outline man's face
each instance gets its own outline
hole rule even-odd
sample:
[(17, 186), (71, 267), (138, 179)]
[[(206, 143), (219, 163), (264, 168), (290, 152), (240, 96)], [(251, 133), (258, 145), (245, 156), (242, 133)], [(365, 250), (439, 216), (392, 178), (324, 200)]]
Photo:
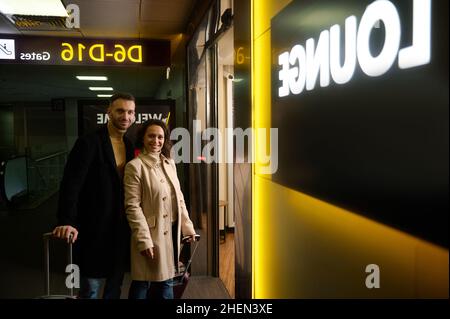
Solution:
[(108, 115), (112, 125), (120, 130), (126, 130), (133, 124), (135, 117), (135, 102), (133, 101), (121, 99), (116, 99), (111, 105), (108, 109)]

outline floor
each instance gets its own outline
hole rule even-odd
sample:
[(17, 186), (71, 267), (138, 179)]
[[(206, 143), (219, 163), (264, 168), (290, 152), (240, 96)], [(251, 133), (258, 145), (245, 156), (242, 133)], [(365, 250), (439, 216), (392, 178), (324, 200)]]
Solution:
[(235, 299), (235, 253), (234, 236), (234, 232), (230, 230), (225, 232), (225, 240), (220, 242), (219, 249), (219, 268), (220, 278), (223, 282), (231, 298)]
[(203, 276), (195, 276), (190, 279), (184, 292), (181, 299), (230, 299), (230, 296), (227, 291), (220, 278), (215, 277)]

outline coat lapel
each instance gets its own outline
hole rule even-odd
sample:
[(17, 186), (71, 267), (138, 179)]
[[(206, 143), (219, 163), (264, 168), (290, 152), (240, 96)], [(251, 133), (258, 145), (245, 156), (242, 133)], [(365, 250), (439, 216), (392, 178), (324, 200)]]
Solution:
[(166, 157), (162, 156), (162, 162), (163, 168), (167, 175), (174, 189), (176, 189), (175, 185), (176, 185), (173, 174), (174, 173), (169, 160)]
[(134, 148), (132, 143), (129, 138), (126, 137), (126, 134), (123, 138), (124, 144), (125, 142), (126, 154), (126, 161), (127, 163), (133, 159), (134, 159), (135, 156), (134, 152)]
[(101, 130), (100, 133), (102, 147), (106, 158), (106, 160), (112, 167), (117, 172), (115, 159), (113, 150), (108, 131), (106, 124)]

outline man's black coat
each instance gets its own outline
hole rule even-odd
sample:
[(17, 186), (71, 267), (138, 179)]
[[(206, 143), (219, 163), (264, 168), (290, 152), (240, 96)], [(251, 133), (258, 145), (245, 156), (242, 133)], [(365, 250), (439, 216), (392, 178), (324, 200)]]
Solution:
[[(124, 202), (123, 185), (116, 168), (114, 153), (106, 125), (99, 130), (78, 139), (69, 155), (65, 168), (59, 194), (58, 213), (58, 225), (71, 225), (79, 231), (78, 238), (75, 244), (75, 261), (79, 266), (82, 275), (95, 278), (106, 277), (111, 274), (112, 268), (120, 269), (127, 266), (129, 262), (129, 241), (130, 233), (124, 210)], [(127, 137), (123, 137), (126, 149), (126, 162), (130, 161), (135, 156), (132, 144)]]

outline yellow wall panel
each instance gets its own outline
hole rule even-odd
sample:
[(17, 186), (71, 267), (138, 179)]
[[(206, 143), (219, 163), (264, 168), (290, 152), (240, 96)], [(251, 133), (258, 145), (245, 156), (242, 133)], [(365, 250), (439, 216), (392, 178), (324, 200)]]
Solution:
[[(258, 201), (255, 209), (259, 219), (255, 241), (255, 298), (388, 298), (445, 297), (448, 293), (448, 251), (397, 230), (279, 185), (263, 178), (255, 177), (255, 188)], [(380, 270), (380, 289), (368, 289), (365, 284), (368, 274), (365, 270), (368, 264), (377, 264)]]
[[(253, 79), (255, 88), (254, 95), (254, 105), (253, 109), (254, 113), (254, 120), (253, 127), (257, 129), (261, 128), (270, 129), (271, 125), (271, 91), (266, 88), (271, 86), (271, 70), (270, 47), (270, 32), (267, 32), (254, 42), (254, 49), (255, 53), (254, 58), (254, 62), (258, 67), (254, 69), (254, 75)], [(259, 151), (264, 152), (270, 149), (270, 140), (268, 132), (265, 137), (261, 136), (265, 132), (259, 131), (255, 131), (255, 144), (259, 146), (256, 150), (256, 161), (257, 165), (255, 166), (256, 174), (261, 174), (261, 169), (266, 166), (260, 161)]]
[(254, 39), (259, 37), (270, 28), (270, 19), (274, 16), (280, 11), (288, 4), (292, 1), (290, 0), (277, 0), (275, 1), (257, 0), (253, 2), (253, 7), (254, 13), (257, 17), (257, 19), (254, 19)]

